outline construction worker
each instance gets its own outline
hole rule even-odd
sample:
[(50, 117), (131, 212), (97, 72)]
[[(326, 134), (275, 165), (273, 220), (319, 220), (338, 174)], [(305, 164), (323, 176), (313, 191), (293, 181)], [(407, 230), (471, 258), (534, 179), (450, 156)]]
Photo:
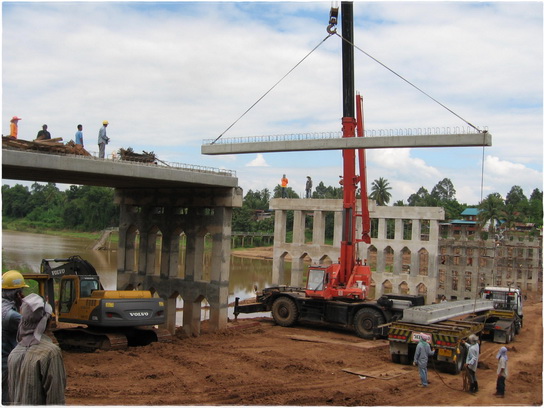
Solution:
[(313, 185), (312, 180), (310, 176), (307, 176), (306, 186), (305, 190), (306, 194), (306, 198), (311, 198), (311, 190)]
[(13, 116), (10, 122), (10, 137), (16, 139), (17, 139), (18, 135), (18, 121), (22, 119), (16, 116)]
[(2, 405), (7, 405), (10, 401), (8, 391), (8, 357), (10, 353), (17, 345), (17, 332), (21, 317), (19, 311), (24, 297), (22, 289), (28, 287), (21, 273), (15, 270), (6, 271), (2, 276)]
[(281, 198), (286, 198), (287, 196), (287, 190), (288, 180), (285, 174), (283, 174), (283, 176), (281, 179)]
[(109, 138), (106, 134), (106, 129), (109, 123), (106, 119), (104, 122), (103, 120), (103, 126), (100, 128), (99, 133), (98, 139), (99, 153), (99, 158), (105, 158), (105, 145), (109, 143)]
[(17, 335), (18, 344), (9, 355), (8, 362), (9, 374), (8, 383), (9, 393), (14, 405), (65, 405), (66, 373), (61, 350), (44, 333), (47, 328), (52, 312), (52, 306), (45, 302), (43, 298), (35, 293), (31, 293), (23, 299), (21, 309), (21, 321)]
[(427, 368), (429, 356), (430, 357), (434, 355), (434, 350), (430, 347), (431, 337), (428, 335), (421, 333), (414, 357), (413, 365), (418, 367), (421, 382), (418, 387), (428, 387), (428, 377)]
[(468, 345), (464, 340), (460, 341), (467, 347), (467, 355), (465, 367), (467, 371), (468, 376), (470, 384), (469, 392), (473, 394), (478, 393), (478, 384), (476, 376), (476, 371), (478, 363), (479, 355), (479, 347), (478, 338), (475, 334), (471, 334), (468, 338)]
[(51, 135), (49, 131), (48, 130), (47, 131), (48, 127), (45, 123), (42, 127), (42, 130), (38, 131), (36, 139), (39, 140), (49, 140), (51, 139)]

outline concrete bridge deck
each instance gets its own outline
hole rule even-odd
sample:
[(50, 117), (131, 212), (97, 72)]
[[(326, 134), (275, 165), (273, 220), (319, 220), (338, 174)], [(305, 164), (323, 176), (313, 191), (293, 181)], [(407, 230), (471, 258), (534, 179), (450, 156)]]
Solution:
[(185, 165), (180, 164), (176, 167), (157, 164), (151, 164), (73, 155), (63, 155), (39, 152), (2, 149), (2, 178), (7, 179), (98, 186), (118, 188), (173, 188), (196, 187), (231, 188), (238, 186), (238, 180), (234, 171), (199, 166)]

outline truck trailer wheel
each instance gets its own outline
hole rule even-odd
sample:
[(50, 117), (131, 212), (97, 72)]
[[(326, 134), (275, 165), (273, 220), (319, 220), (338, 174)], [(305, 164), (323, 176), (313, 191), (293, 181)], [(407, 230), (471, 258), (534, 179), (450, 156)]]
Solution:
[(374, 330), (380, 325), (385, 323), (385, 319), (383, 315), (377, 310), (371, 308), (365, 307), (356, 312), (354, 319), (354, 327), (356, 332), (359, 337), (366, 339), (372, 339), (375, 337)]
[(273, 302), (272, 309), (272, 316), (275, 322), (279, 325), (283, 327), (289, 327), (295, 324), (298, 319), (298, 310), (296, 305), (294, 301), (287, 297), (280, 297)]

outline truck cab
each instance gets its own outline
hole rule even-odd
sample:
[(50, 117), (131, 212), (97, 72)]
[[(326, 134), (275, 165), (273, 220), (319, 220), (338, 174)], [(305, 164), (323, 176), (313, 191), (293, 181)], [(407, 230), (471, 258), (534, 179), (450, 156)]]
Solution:
[(494, 309), (499, 310), (514, 310), (521, 320), (523, 320), (522, 297), (521, 290), (517, 288), (503, 287), (497, 287), (492, 286), (483, 288), (481, 295), (481, 299), (492, 300), (494, 303)]
[(493, 309), (487, 315), (485, 322), (484, 337), (490, 338), (493, 342), (500, 343), (510, 343), (520, 331), (523, 324), (522, 293), (520, 289), (508, 287), (488, 286), (481, 291), (481, 298), (493, 301)]

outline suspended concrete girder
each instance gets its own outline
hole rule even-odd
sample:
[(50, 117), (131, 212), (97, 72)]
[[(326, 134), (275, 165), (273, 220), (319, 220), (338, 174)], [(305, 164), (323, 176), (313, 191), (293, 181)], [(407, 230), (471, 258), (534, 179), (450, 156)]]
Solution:
[(431, 324), (467, 314), (485, 311), (493, 309), (493, 301), (479, 299), (475, 300), (466, 300), (440, 303), (423, 306), (419, 306), (406, 309), (403, 312), (402, 322), (421, 324)]
[(339, 138), (292, 140), (262, 140), (265, 138), (229, 139), (221, 140), (215, 143), (203, 144), (200, 153), (208, 155), (216, 155), (250, 153), (299, 151), (356, 149), (401, 148), (444, 147), (459, 147), (492, 146), (492, 135), (486, 131), (480, 133), (454, 134), (412, 135)]

